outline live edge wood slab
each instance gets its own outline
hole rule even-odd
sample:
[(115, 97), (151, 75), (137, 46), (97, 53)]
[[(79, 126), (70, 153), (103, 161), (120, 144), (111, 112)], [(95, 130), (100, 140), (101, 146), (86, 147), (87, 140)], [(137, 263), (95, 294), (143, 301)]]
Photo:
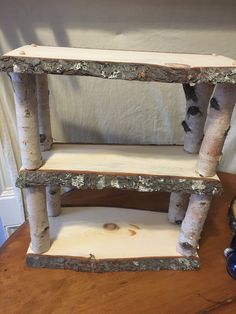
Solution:
[(33, 186), (50, 185), (54, 185), (71, 186), (80, 189), (96, 189), (100, 190), (109, 188), (131, 190), (142, 192), (164, 191), (169, 192), (182, 192), (183, 190), (188, 193), (214, 195), (222, 193), (222, 187), (219, 178), (216, 176), (209, 178), (201, 177), (195, 172), (195, 168), (197, 160), (197, 155), (189, 154), (184, 151), (182, 146), (109, 145), (65, 144), (54, 144), (51, 150), (43, 153), (43, 164), (38, 170), (30, 171), (22, 169), (17, 180), (17, 186), (21, 188)]
[(176, 244), (178, 239), (180, 227), (173, 224), (169, 224), (167, 214), (156, 212), (122, 208), (98, 207), (73, 207), (69, 208), (64, 208), (60, 216), (56, 217), (50, 218), (50, 229), (51, 245), (49, 250), (43, 254), (35, 254), (29, 247), (26, 258), (27, 266), (36, 267), (60, 269), (69, 269), (77, 271), (96, 272), (130, 271), (165, 270), (197, 270), (200, 265), (198, 256), (190, 257), (185, 257), (176, 252)]
[(235, 60), (223, 56), (213, 55), (200, 55), (190, 54), (164, 53), (137, 51), (129, 51), (76, 48), (70, 48), (39, 46), (33, 44), (18, 48), (3, 55), (0, 59), (0, 71), (20, 73), (74, 75), (100, 77), (100, 78), (130, 80), (145, 81), (154, 81), (170, 83), (196, 83), (207, 82), (215, 84), (218, 83), (236, 83), (236, 65)]

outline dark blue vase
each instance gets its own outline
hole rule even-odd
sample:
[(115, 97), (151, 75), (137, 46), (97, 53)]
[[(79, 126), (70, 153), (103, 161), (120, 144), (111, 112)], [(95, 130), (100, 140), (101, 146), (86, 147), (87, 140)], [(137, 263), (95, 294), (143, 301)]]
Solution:
[(229, 274), (230, 274), (233, 279), (236, 279), (236, 249), (232, 250), (229, 249), (227, 253), (226, 251), (227, 265), (227, 270)]

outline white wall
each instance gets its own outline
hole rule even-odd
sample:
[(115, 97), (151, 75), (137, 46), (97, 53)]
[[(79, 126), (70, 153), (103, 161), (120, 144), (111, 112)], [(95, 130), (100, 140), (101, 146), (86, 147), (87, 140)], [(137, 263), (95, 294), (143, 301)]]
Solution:
[[(214, 53), (236, 58), (236, 1), (232, 0), (197, 0), (132, 0), (126, 1), (102, 0), (32, 1), (24, 0), (1, 2), (0, 23), (0, 54), (27, 43), (50, 45), (139, 50), (147, 50), (177, 52)], [(180, 125), (183, 118), (185, 104), (182, 90), (179, 86), (166, 84), (113, 81), (89, 78), (55, 77), (50, 78), (51, 94), (51, 104), (53, 121), (53, 135), (56, 140), (69, 141), (144, 143), (182, 143), (183, 137), (183, 131)], [(227, 140), (223, 162), (221, 169), (230, 172), (236, 172), (236, 123), (234, 123)], [(0, 98), (8, 108), (13, 108), (12, 98), (7, 96), (12, 93), (6, 76), (1, 75)], [(236, 121), (236, 113), (233, 120)]]

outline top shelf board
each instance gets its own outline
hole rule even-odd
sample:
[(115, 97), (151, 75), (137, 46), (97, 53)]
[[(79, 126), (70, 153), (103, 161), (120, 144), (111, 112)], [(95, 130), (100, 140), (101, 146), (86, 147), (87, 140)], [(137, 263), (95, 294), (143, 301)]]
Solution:
[(201, 82), (220, 83), (226, 82), (236, 84), (236, 61), (226, 57), (218, 55), (185, 54), (173, 53), (165, 53), (136, 51), (110, 50), (78, 48), (52, 47), (32, 45), (27, 45), (11, 51), (3, 55), (0, 59), (0, 70), (7, 72), (42, 74), (57, 74), (89, 76), (112, 79), (147, 81), (151, 81), (185, 83), (197, 83)]

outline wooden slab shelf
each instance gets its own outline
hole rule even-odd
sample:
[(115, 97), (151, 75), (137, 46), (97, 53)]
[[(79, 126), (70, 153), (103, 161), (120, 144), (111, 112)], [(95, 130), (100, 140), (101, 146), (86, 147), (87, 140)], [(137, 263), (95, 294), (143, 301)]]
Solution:
[(170, 83), (174, 82), (179, 83), (192, 83), (209, 82), (215, 84), (224, 82), (236, 84), (236, 64), (235, 60), (219, 55), (182, 54), (176, 53), (166, 53), (135, 51), (71, 48), (39, 46), (33, 44), (21, 47), (7, 53), (0, 58), (0, 70), (7, 72), (42, 74), (42, 73), (72, 75), (90, 76), (111, 79), (115, 79), (145, 81), (156, 81)]
[(115, 145), (73, 144), (54, 144), (51, 150), (43, 153), (44, 164), (37, 170), (31, 171), (22, 169), (17, 180), (17, 186), (22, 188), (31, 186), (52, 185), (72, 186), (81, 189), (101, 189), (110, 188), (132, 190), (136, 190), (142, 192), (164, 191), (171, 192), (181, 192), (212, 195), (221, 194), (222, 188), (219, 178), (216, 176), (209, 178), (199, 176), (195, 171), (196, 164), (198, 155), (185, 153), (182, 146)]
[(51, 247), (45, 254), (34, 254), (29, 247), (27, 254), (27, 265), (34, 267), (40, 267), (66, 269), (70, 269), (78, 271), (95, 272), (120, 271), (136, 271), (169, 269), (170, 270), (197, 270), (199, 267), (199, 259), (197, 255), (193, 257), (185, 257), (176, 252), (176, 245), (179, 234), (180, 226), (169, 224), (167, 214), (155, 212), (121, 208), (97, 207), (74, 207), (72, 208), (63, 208), (61, 215), (50, 219)]

